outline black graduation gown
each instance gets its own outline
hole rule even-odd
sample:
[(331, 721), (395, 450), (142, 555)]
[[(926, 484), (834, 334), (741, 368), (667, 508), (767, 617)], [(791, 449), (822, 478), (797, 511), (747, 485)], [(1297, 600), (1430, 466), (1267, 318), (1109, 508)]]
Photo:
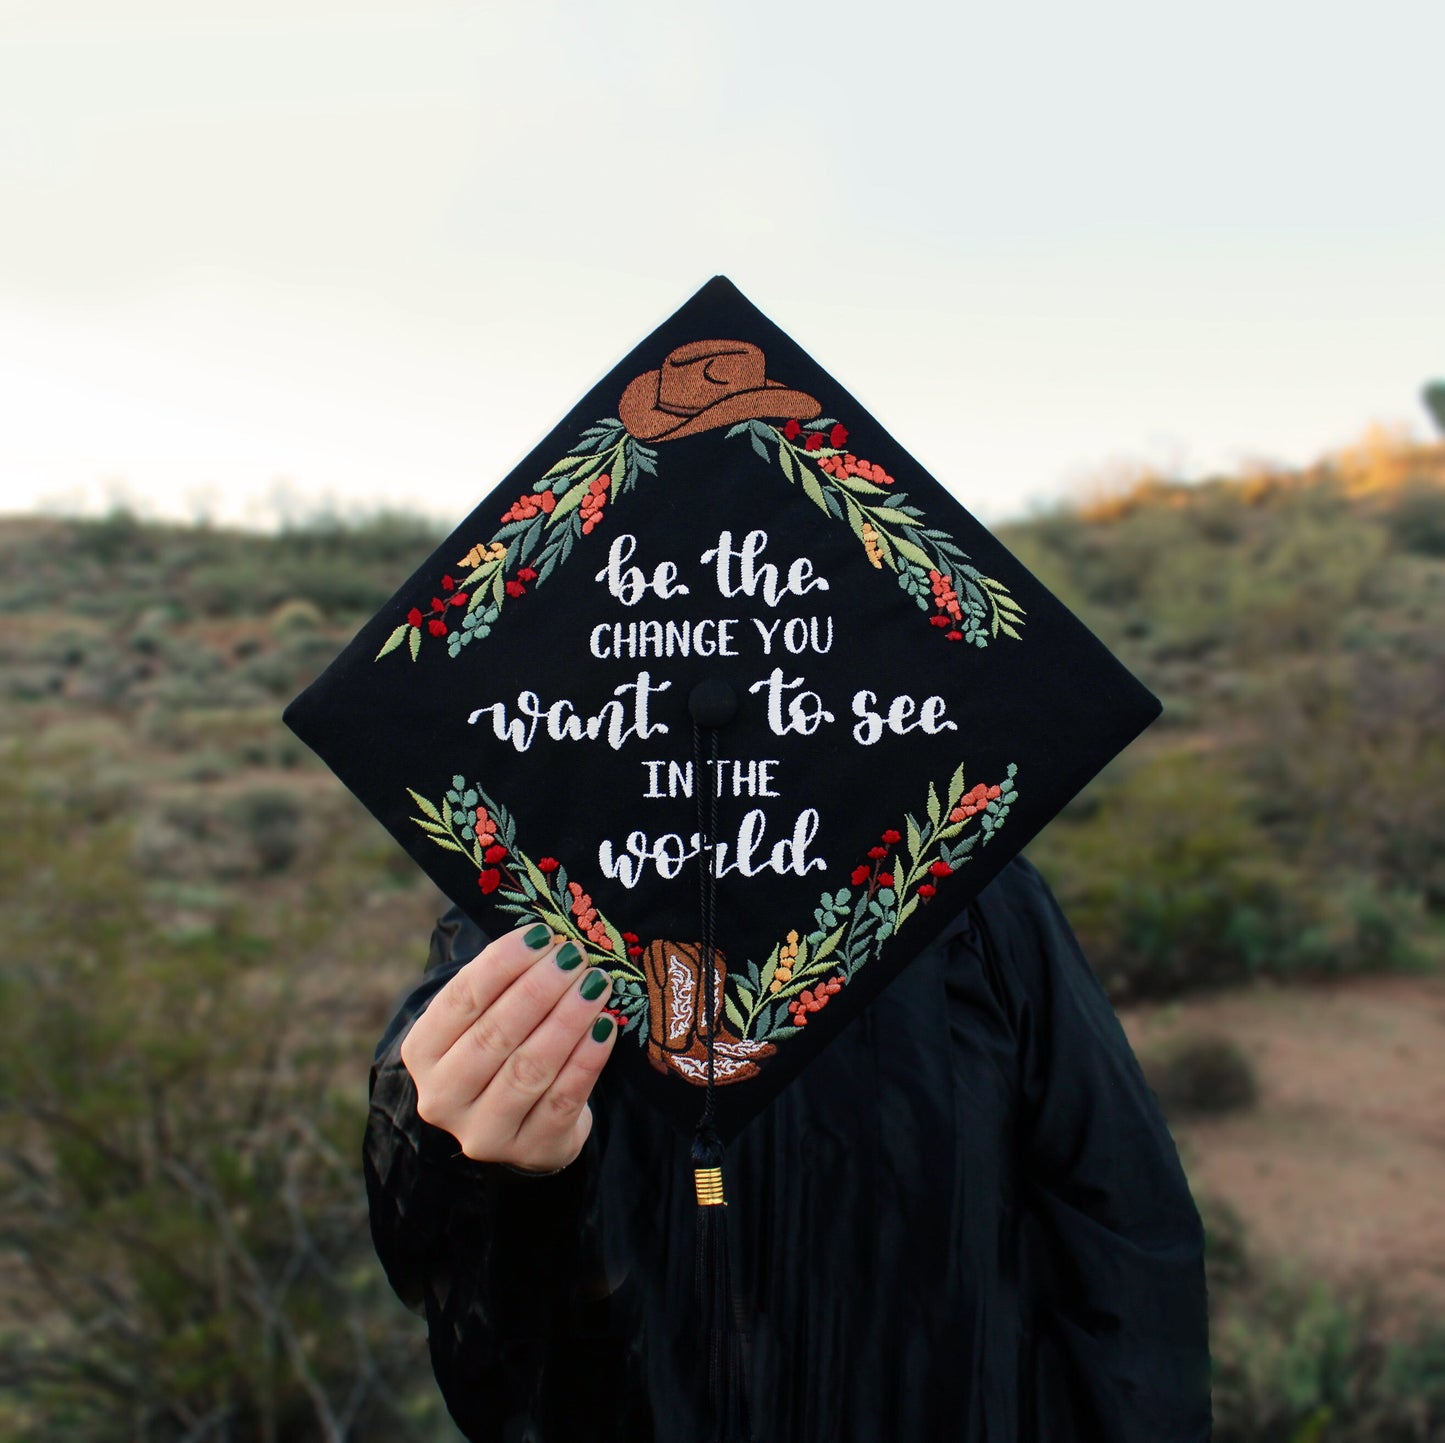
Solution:
[[(750, 1317), (749, 1391), (757, 1443), (1207, 1443), (1212, 1429), (1203, 1228), (1173, 1141), (1112, 1006), (1039, 872), (1018, 858), (733, 1142), (726, 1170), (735, 1283)], [(486, 1443), (703, 1443), (705, 1380), (691, 1300), (695, 1200), (687, 1138), (619, 1091), (610, 1068), (593, 1091), (594, 1128), (579, 1159), (556, 1176), (529, 1177), (464, 1158), (451, 1135), (420, 1121), (398, 1047), (410, 1021), (486, 938), (456, 910), (438, 923), (425, 980), (407, 999), (377, 1048), (364, 1153), (374, 1242), (395, 1291), (428, 1321), (436, 1379), (462, 1432)]]

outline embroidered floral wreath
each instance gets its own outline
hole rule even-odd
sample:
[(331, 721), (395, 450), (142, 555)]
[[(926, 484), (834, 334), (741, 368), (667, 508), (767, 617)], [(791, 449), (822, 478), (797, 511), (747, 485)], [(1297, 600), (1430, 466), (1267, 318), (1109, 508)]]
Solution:
[[(415, 661), (426, 638), (445, 641), (450, 658), (491, 633), (506, 605), (544, 582), (602, 522), (609, 506), (657, 470), (657, 444), (725, 426), (728, 438), (743, 438), (832, 520), (849, 525), (873, 568), (890, 570), (944, 640), (984, 648), (1000, 636), (1019, 641), (1024, 612), (1003, 583), (978, 571), (947, 531), (930, 526), (883, 466), (847, 451), (848, 430), (812, 397), (766, 377), (762, 350), (744, 341), (698, 341), (675, 349), (658, 369), (635, 377), (619, 399), (618, 414), (585, 428), (574, 447), (504, 511), (492, 539), (476, 543), (387, 637), (376, 660), (406, 646)], [(719, 1012), (711, 1019), (699, 1016), (702, 960), (695, 946), (642, 940), (601, 915), (587, 890), (556, 857), (533, 857), (519, 847), (514, 820), (502, 805), (460, 774), (437, 802), (408, 789), (420, 815), (411, 818), (437, 847), (460, 854), (476, 867), (479, 889), (510, 915), (540, 918), (613, 974), (612, 1015), (647, 1051), (653, 1065), (699, 1084), (705, 1081), (703, 1033), (712, 1026), (717, 1083), (755, 1076), (758, 1062), (800, 1031), (963, 866), (1001, 830), (1017, 797), (1015, 763), (999, 781), (966, 787), (961, 763), (941, 794), (930, 782), (922, 816), (884, 830), (840, 886), (823, 889), (807, 930), (792, 928), (764, 959), (728, 968), (717, 958)]]

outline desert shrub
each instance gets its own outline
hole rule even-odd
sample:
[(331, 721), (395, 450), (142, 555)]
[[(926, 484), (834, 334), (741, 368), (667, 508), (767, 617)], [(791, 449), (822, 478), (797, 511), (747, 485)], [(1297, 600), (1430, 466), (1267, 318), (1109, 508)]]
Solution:
[(231, 814), (249, 846), (261, 874), (274, 874), (288, 869), (296, 860), (301, 849), (305, 811), (300, 799), (291, 792), (275, 787), (260, 787), (242, 793), (231, 804)]
[(1395, 499), (1386, 516), (1386, 523), (1395, 545), (1404, 551), (1431, 557), (1445, 556), (1445, 486), (1422, 478), (1406, 486)]
[(1445, 1327), (1421, 1308), (1414, 1327), (1405, 1337), (1388, 1342), (1382, 1324), (1385, 1308), (1377, 1289), (1368, 1286), (1343, 1296), (1318, 1279), (1304, 1278), (1297, 1267), (1285, 1266), (1272, 1270), (1230, 1297), (1228, 1307), (1212, 1295), (1211, 1338), (1215, 1443), (1255, 1443), (1264, 1438), (1286, 1443), (1409, 1443), (1436, 1438), (1445, 1426)]
[(1271, 849), (1267, 836), (1249, 815), (1246, 792), (1216, 757), (1176, 753), (1139, 758), (1111, 770), (1042, 834), (1029, 851), (1051, 880), (1094, 966), (1114, 996), (1169, 996), (1191, 987), (1218, 985), (1267, 971), (1291, 971), (1301, 962), (1296, 941), (1313, 921), (1318, 901)]
[[(9, 931), (0, 994), (8, 1042), (0, 1057), (0, 1190), (6, 1287), (0, 1295), (0, 1434), (19, 1443), (103, 1443), (121, 1437), (170, 1442), (413, 1439), (445, 1436), (414, 1318), (394, 1302), (371, 1252), (355, 1154), (364, 1109), (353, 1068), (371, 1044), (344, 1026), (306, 1021), (280, 959), (233, 916), (180, 937), (152, 921), (117, 828), (89, 829), (8, 781), (0, 782), (0, 822), (11, 845), (0, 852), (0, 898)], [(295, 918), (293, 945), (302, 952), (315, 928)]]
[(1258, 1079), (1252, 1061), (1232, 1038), (1210, 1034), (1181, 1037), (1143, 1064), (1146, 1077), (1164, 1112), (1170, 1119), (1201, 1114), (1220, 1114), (1254, 1107), (1258, 1098)]

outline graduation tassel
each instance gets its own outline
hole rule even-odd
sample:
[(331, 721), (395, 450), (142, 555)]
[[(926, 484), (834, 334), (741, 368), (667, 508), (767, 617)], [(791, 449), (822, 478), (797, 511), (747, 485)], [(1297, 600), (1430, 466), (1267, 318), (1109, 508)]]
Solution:
[[(692, 1145), (697, 1202), (694, 1288), (706, 1340), (709, 1400), (713, 1416), (713, 1443), (751, 1443), (746, 1361), (735, 1311), (723, 1176), (724, 1148), (714, 1121), (716, 989), (716, 906), (715, 839), (717, 827), (717, 795), (718, 729), (736, 712), (736, 695), (724, 682), (701, 682), (689, 700), (694, 722), (694, 784), (701, 836), (701, 958), (704, 998), (701, 1014), (706, 1031), (707, 1071), (705, 1102)], [(702, 737), (704, 727), (710, 732), (710, 768), (704, 771)], [(704, 787), (709, 800), (704, 812)]]

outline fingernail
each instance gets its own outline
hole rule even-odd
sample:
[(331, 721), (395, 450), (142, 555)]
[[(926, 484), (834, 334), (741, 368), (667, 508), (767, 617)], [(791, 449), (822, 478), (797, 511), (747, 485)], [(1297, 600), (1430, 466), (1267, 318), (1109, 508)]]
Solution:
[(600, 1043), (606, 1041), (611, 1034), (615, 1022), (612, 1017), (604, 1013), (599, 1015), (595, 1020), (591, 1030), (591, 1034), (594, 1040)]
[(550, 942), (553, 934), (545, 924), (539, 923), (529, 928), (525, 935), (524, 940), (529, 949), (540, 950)]
[(589, 972), (581, 984), (580, 991), (583, 998), (589, 1001), (598, 999), (609, 983), (609, 975), (605, 970), (596, 969)]
[(556, 964), (563, 970), (573, 970), (582, 960), (582, 953), (573, 941), (568, 941), (555, 955)]

